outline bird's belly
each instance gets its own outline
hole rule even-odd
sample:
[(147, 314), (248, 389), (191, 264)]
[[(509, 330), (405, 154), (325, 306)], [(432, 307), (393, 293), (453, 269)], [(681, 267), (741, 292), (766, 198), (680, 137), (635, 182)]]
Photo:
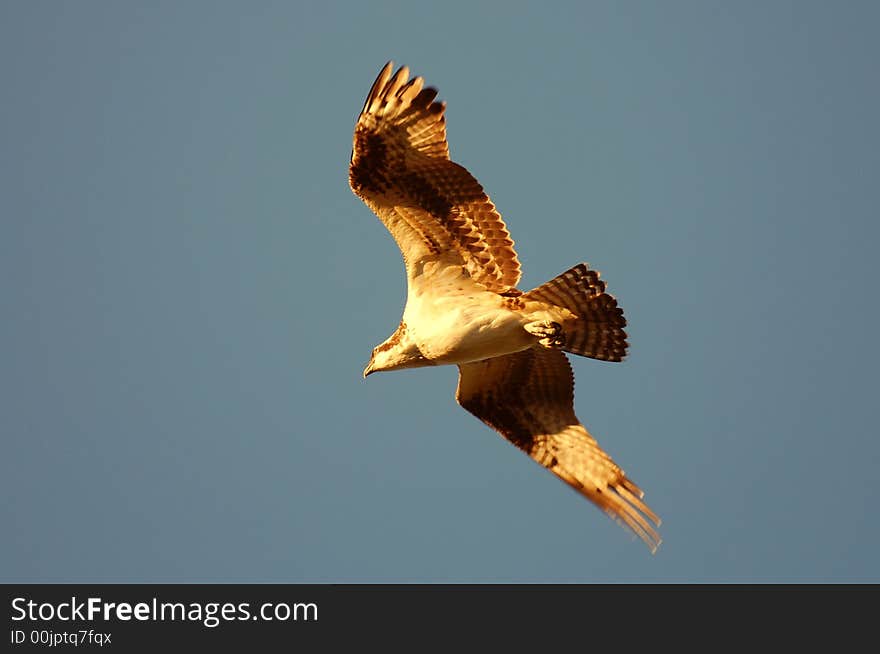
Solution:
[(408, 303), (404, 318), (420, 350), (426, 357), (439, 364), (457, 364), (470, 362), (520, 351), (532, 345), (534, 340), (523, 328), (524, 318), (519, 314), (506, 309), (493, 302), (496, 306), (479, 302), (464, 302), (459, 298), (427, 298), (414, 303)]

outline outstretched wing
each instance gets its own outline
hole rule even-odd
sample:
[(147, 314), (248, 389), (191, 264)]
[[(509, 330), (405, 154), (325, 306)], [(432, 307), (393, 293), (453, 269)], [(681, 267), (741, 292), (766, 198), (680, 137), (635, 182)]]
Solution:
[(642, 500), (643, 493), (601, 448), (576, 417), (573, 407), (574, 376), (565, 354), (558, 350), (536, 347), (518, 353), (461, 365), (456, 399), (460, 405), (493, 428), (539, 463), (561, 478), (642, 539), (653, 552), (659, 546), (661, 539), (655, 528), (661, 521)]
[(350, 186), (381, 219), (397, 242), (412, 278), (414, 264), (426, 257), (441, 257), (446, 261), (463, 266), (473, 279), (492, 291), (505, 292), (515, 287), (520, 277), (520, 265), (509, 234), (501, 217), (477, 180), (463, 167), (449, 160), (445, 130), (444, 103), (436, 102), (437, 90), (423, 87), (422, 77), (409, 78), (409, 70), (403, 66), (392, 75), (392, 62), (387, 63), (372, 86), (355, 128), (349, 175)]

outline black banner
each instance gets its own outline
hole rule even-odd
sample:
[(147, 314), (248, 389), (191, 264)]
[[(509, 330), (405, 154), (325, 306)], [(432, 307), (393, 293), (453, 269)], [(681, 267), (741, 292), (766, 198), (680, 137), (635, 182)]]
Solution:
[(430, 645), (465, 646), (473, 636), (494, 644), (547, 647), (566, 642), (586, 647), (598, 644), (655, 645), (673, 632), (686, 637), (697, 622), (700, 630), (715, 626), (711, 634), (725, 634), (725, 639), (763, 628), (795, 637), (812, 615), (822, 620), (810, 625), (815, 633), (832, 626), (836, 609), (844, 620), (846, 602), (853, 599), (863, 606), (877, 606), (877, 586), (803, 586), (435, 585), (111, 585), (6, 585), (7, 652), (59, 647), (124, 651), (220, 647), (251, 648), (257, 646), (359, 646), (397, 643), (420, 650)]

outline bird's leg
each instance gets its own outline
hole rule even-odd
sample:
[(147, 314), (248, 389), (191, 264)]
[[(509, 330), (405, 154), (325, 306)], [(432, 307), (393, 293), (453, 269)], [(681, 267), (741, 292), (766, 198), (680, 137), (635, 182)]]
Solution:
[(531, 334), (538, 337), (539, 344), (548, 348), (559, 348), (563, 346), (565, 342), (564, 333), (562, 327), (559, 323), (552, 321), (534, 321), (524, 325), (524, 329)]

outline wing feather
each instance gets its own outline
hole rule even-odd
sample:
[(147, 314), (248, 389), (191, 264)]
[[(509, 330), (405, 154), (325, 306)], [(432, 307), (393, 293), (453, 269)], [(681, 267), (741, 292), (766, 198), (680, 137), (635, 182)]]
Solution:
[(494, 429), (593, 502), (614, 519), (640, 537), (654, 553), (662, 540), (656, 530), (661, 521), (642, 499), (643, 493), (601, 447), (578, 420), (573, 409), (574, 377), (565, 353), (557, 350), (536, 347), (518, 353), (484, 360), (459, 366), (459, 383), (456, 398), (460, 405)]
[(409, 70), (405, 65), (392, 74), (393, 65), (390, 61), (380, 72), (369, 92), (355, 128), (349, 175), (350, 187), (378, 216), (389, 230), (400, 248), (408, 267), (424, 257), (441, 255), (465, 268), (475, 281), (496, 292), (506, 292), (514, 288), (520, 279), (520, 266), (511, 237), (500, 215), (480, 184), (465, 168), (450, 160), (445, 127), (445, 104), (436, 100), (437, 90), (424, 87), (421, 77), (409, 78)]

